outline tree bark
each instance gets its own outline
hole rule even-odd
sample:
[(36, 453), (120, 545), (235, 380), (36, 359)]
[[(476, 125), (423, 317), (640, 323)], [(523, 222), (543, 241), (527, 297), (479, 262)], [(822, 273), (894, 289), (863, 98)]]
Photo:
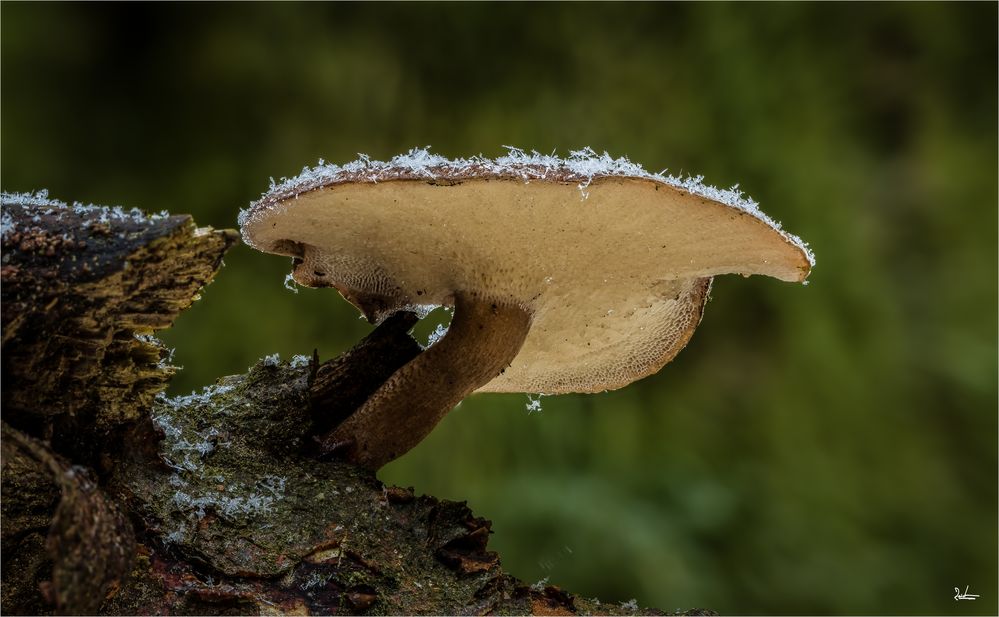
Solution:
[(402, 314), (387, 321), (349, 353), (321, 364), (315, 356), (284, 362), (266, 358), (244, 375), (223, 378), (200, 394), (170, 399), (161, 395), (172, 373), (162, 345), (147, 335), (170, 324), (220, 268), (223, 254), (236, 242), (236, 232), (196, 228), (187, 216), (148, 217), (113, 210), (72, 208), (5, 196), (3, 206), (2, 299), (3, 303), (2, 572), (0, 600), (4, 614), (343, 614), (663, 614), (585, 599), (547, 585), (529, 586), (502, 571), (497, 554), (487, 550), (490, 521), (474, 516), (467, 506), (380, 484), (370, 471), (342, 462), (317, 460), (314, 436), (327, 433), (363, 404), (395, 371), (421, 352), (407, 333), (416, 317)]

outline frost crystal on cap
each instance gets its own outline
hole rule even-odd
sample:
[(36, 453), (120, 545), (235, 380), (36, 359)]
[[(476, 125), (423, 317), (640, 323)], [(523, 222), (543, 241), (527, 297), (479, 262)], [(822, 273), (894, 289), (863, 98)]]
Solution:
[(743, 211), (766, 223), (803, 251), (810, 264), (814, 266), (814, 255), (800, 238), (782, 230), (780, 224), (762, 212), (755, 201), (743, 194), (736, 185), (728, 189), (721, 189), (705, 184), (702, 176), (674, 176), (664, 172), (652, 173), (625, 157), (613, 158), (606, 152), (599, 155), (589, 147), (571, 152), (568, 158), (525, 151), (516, 147), (504, 146), (508, 151), (506, 155), (491, 159), (480, 155), (467, 158), (449, 159), (430, 152), (428, 148), (415, 148), (386, 162), (374, 160), (361, 153), (355, 161), (342, 165), (321, 161), (313, 168), (305, 167), (298, 176), (276, 182), (272, 178), (269, 190), (247, 210), (241, 210), (238, 222), (242, 227), (254, 217), (286, 200), (315, 189), (348, 182), (379, 182), (422, 179), (448, 181), (487, 176), (502, 178), (519, 178), (526, 182), (534, 180), (548, 180), (577, 183), (582, 201), (588, 197), (587, 189), (595, 179), (609, 177), (635, 178), (651, 180)]

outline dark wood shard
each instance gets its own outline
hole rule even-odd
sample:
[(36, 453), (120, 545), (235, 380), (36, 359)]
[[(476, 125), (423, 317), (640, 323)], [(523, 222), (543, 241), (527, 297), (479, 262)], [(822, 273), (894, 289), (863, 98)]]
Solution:
[(4, 420), (12, 425), (46, 437), (61, 451), (72, 450), (82, 431), (106, 434), (136, 418), (166, 386), (174, 369), (165, 362), (166, 350), (147, 334), (171, 325), (176, 316), (196, 299), (200, 289), (212, 279), (226, 250), (238, 240), (235, 232), (196, 228), (190, 216), (146, 216), (137, 211), (88, 206), (68, 206), (44, 199), (3, 195), (4, 232), (2, 238), (2, 359)]
[(416, 341), (407, 334), (418, 321), (417, 314), (410, 312), (398, 312), (385, 320), (356, 346), (344, 354), (319, 365), (310, 388), (310, 397), (313, 410), (314, 434), (323, 435), (334, 429), (355, 411), (394, 373), (421, 353), (422, 349)]
[(418, 445), (461, 400), (503, 372), (520, 349), (530, 328), (532, 313), (518, 305), (478, 298), (472, 294), (455, 293), (455, 312), (447, 333), (442, 339), (397, 370), (352, 414), (321, 439), (320, 448), (323, 453), (342, 453), (343, 459), (375, 471)]

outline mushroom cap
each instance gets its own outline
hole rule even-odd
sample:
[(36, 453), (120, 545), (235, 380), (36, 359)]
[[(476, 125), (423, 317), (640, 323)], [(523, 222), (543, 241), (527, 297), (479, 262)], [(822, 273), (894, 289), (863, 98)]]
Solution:
[(344, 166), (323, 165), (274, 187), (239, 217), (245, 243), (263, 251), (296, 257), (295, 280), (305, 286), (333, 286), (374, 321), (398, 310), (452, 304), (455, 292), (522, 307), (534, 314), (530, 331), (509, 368), (479, 391), (556, 393), (601, 391), (620, 387), (659, 370), (686, 344), (701, 318), (713, 275), (724, 274), (764, 274), (786, 281), (804, 281), (815, 261), (803, 241), (785, 232), (734, 189), (722, 192), (693, 179), (651, 174), (631, 162), (583, 150), (566, 159), (513, 150), (507, 157), (449, 160), (418, 149), (385, 163), (363, 159)]

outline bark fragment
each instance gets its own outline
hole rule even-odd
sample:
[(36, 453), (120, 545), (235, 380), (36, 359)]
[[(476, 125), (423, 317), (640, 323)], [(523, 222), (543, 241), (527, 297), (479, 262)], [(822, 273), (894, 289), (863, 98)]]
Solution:
[[(146, 335), (170, 325), (179, 313), (196, 299), (199, 290), (212, 279), (226, 250), (238, 240), (235, 232), (198, 229), (188, 215), (148, 217), (115, 209), (54, 205), (45, 201), (17, 200), (5, 194), (2, 205), (5, 227), (2, 239), (2, 358), (4, 419), (13, 426), (50, 440), (57, 452), (74, 452), (74, 459), (91, 459), (97, 454), (79, 446), (100, 442), (118, 427), (137, 419), (156, 394), (164, 389), (174, 369), (165, 362), (166, 349)], [(81, 432), (91, 433), (88, 439), (80, 439)]]
[[(53, 487), (60, 495), (50, 515), (45, 509), (36, 513), (50, 519), (44, 545), (21, 543), (17, 548), (20, 558), (26, 558), (38, 567), (28, 571), (30, 578), (44, 577), (46, 562), (52, 562), (51, 581), (39, 581), (57, 612), (65, 614), (91, 614), (96, 612), (107, 596), (115, 593), (130, 568), (134, 552), (134, 538), (131, 526), (118, 507), (96, 486), (87, 470), (70, 464), (53, 453), (46, 447), (4, 424), (3, 429), (4, 456), (3, 473), (5, 488), (8, 480), (15, 481), (14, 474), (25, 471), (34, 478), (33, 491), (23, 484), (21, 490), (12, 492), (11, 497), (15, 504), (23, 503), (26, 496), (37, 505), (52, 505), (51, 495)], [(20, 519), (12, 525), (7, 521), (8, 502), (3, 500), (5, 541), (19, 522), (33, 539), (38, 533), (41, 519)], [(34, 551), (30, 558), (24, 551)]]

